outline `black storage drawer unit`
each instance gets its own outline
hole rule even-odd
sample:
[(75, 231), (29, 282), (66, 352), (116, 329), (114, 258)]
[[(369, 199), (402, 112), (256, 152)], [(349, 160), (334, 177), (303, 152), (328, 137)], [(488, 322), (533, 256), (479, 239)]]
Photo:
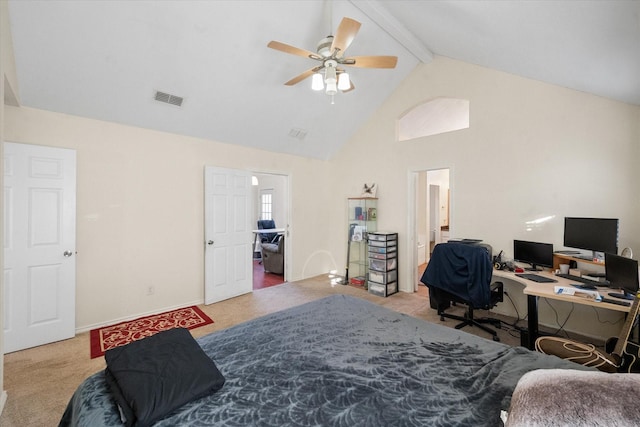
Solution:
[(386, 297), (395, 293), (398, 291), (397, 273), (398, 262), (397, 264), (397, 233), (384, 232), (372, 232), (368, 233), (369, 247), (368, 251), (369, 257), (368, 288), (369, 293), (382, 297)]

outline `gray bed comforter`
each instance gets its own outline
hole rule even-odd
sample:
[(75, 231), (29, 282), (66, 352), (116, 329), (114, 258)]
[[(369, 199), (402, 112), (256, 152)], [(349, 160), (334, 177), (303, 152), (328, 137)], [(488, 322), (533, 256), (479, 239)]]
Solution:
[[(335, 295), (253, 320), (200, 338), (198, 342), (216, 364), (226, 379), (224, 387), (214, 394), (189, 403), (154, 425), (161, 426), (501, 426), (500, 411), (509, 407), (511, 395), (520, 377), (530, 370), (551, 368), (582, 369), (579, 365), (518, 347), (514, 348), (395, 312), (358, 298)], [(77, 426), (121, 426), (117, 408), (107, 389), (103, 372), (98, 372), (84, 381), (71, 398), (63, 424)]]

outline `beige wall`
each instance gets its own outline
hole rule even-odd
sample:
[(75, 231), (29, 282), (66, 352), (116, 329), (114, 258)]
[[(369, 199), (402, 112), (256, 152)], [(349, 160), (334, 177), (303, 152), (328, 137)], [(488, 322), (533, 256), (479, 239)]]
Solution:
[[(357, 193), (362, 182), (378, 182), (379, 212), (379, 228), (398, 232), (402, 250), (399, 254), (401, 289), (411, 289), (409, 255), (413, 248), (410, 243), (408, 209), (411, 192), (408, 182), (412, 171), (449, 167), (451, 192), (451, 236), (480, 238), (512, 257), (513, 238), (549, 242), (561, 248), (564, 215), (620, 218), (620, 247), (629, 246), (640, 253), (640, 212), (637, 195), (639, 188), (640, 107), (629, 105), (437, 56), (433, 62), (417, 67), (414, 71), (359, 131), (332, 162), (334, 191), (328, 204), (344, 204), (343, 199)], [(470, 128), (406, 142), (396, 142), (396, 119), (412, 107), (439, 96), (470, 99)], [(612, 328), (597, 322), (594, 310), (577, 308), (567, 327), (579, 329), (581, 322), (597, 335), (610, 333)], [(336, 210), (330, 219), (334, 242), (341, 238), (347, 224), (342, 211)], [(519, 286), (509, 294), (517, 298), (518, 311), (524, 316), (526, 305)], [(553, 219), (529, 231), (525, 222), (552, 215)], [(541, 321), (554, 324), (553, 312), (543, 303), (541, 307)], [(336, 259), (344, 258), (345, 249), (335, 245)], [(515, 314), (507, 301), (500, 309)], [(608, 320), (611, 313), (602, 313), (601, 319)], [(552, 303), (566, 311), (569, 307)]]
[[(204, 164), (290, 175), (292, 192), (291, 280), (312, 276), (336, 268), (343, 272), (346, 258), (346, 197), (359, 195), (363, 182), (379, 184), (379, 229), (400, 232), (400, 288), (410, 290), (409, 233), (410, 178), (412, 171), (449, 167), (451, 171), (451, 235), (479, 237), (510, 255), (513, 238), (548, 241), (561, 246), (563, 217), (567, 215), (614, 216), (621, 219), (620, 244), (640, 251), (639, 205), (636, 200), (639, 178), (634, 166), (638, 159), (640, 108), (439, 57), (432, 63), (418, 67), (331, 162), (322, 162), (26, 108), (6, 108), (5, 138), (10, 141), (73, 148), (78, 151), (78, 238), (77, 327), (83, 329), (114, 320), (203, 300), (203, 236), (202, 173)], [(440, 95), (470, 99), (471, 127), (464, 130), (402, 143), (396, 142), (396, 118), (412, 107)], [(594, 325), (594, 311), (577, 308), (567, 328), (579, 329), (579, 322)], [(521, 288), (507, 286), (521, 314), (525, 312)], [(554, 214), (554, 219), (528, 232), (526, 221)], [(542, 322), (553, 323), (552, 312), (543, 305), (541, 312)], [(609, 335), (610, 325), (588, 329), (596, 335)], [(149, 284), (157, 288), (154, 296), (145, 295)], [(600, 313), (601, 320), (611, 320), (611, 313)], [(506, 302), (500, 310), (513, 311)]]
[[(206, 165), (289, 174), (291, 178), (294, 210), (291, 227), (291, 280), (320, 274), (336, 267), (327, 250), (328, 240), (322, 228), (309, 226), (324, 222), (323, 209), (317, 207), (327, 196), (328, 190), (318, 178), (327, 175), (327, 162), (306, 159), (98, 121), (33, 109), (8, 107), (6, 111), (6, 141), (72, 148), (77, 150), (77, 329), (82, 330), (119, 319), (203, 301), (204, 242), (203, 229), (203, 169)], [(147, 297), (146, 291), (153, 284), (156, 294)]]

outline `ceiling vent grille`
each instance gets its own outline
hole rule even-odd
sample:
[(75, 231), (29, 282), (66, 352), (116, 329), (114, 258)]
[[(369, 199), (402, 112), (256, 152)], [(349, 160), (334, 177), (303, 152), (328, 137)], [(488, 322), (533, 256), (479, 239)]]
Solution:
[(297, 128), (292, 128), (289, 132), (289, 136), (303, 141), (307, 134), (307, 131), (303, 129)]
[(156, 91), (154, 99), (157, 101), (166, 103), (177, 106), (181, 106), (183, 102), (183, 98), (181, 97), (162, 92), (158, 91)]

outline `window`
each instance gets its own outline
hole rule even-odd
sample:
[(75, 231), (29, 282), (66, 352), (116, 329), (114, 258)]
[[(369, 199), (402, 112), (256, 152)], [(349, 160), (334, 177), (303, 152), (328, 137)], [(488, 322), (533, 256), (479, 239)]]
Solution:
[(406, 141), (426, 136), (435, 135), (447, 132), (469, 128), (469, 101), (464, 99), (449, 98), (441, 97), (424, 103), (413, 108), (403, 115), (398, 122), (398, 141)]
[(260, 211), (260, 219), (265, 220), (269, 220), (273, 219), (273, 211), (272, 194), (272, 190), (262, 190), (261, 194)]

